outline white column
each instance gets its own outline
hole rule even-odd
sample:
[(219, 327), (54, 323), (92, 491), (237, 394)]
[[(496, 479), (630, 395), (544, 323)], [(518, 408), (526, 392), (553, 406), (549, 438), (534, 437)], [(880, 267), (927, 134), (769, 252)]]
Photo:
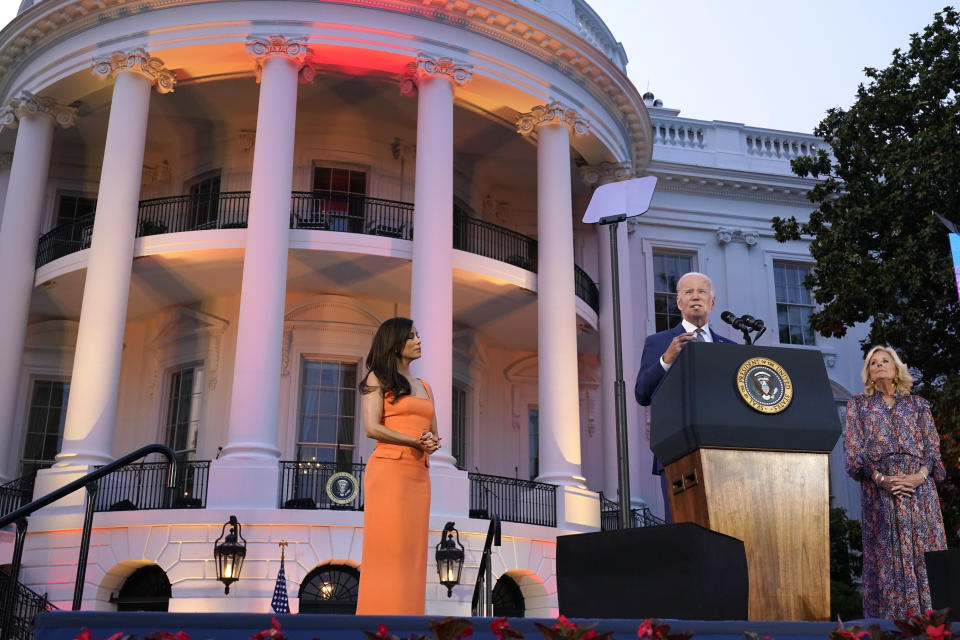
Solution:
[(4, 302), (0, 315), (0, 397), (0, 442), (14, 443), (0, 459), (0, 483), (15, 477), (20, 442), (13, 425), (21, 373), (21, 363), (35, 273), (35, 264), (41, 214), (47, 182), (54, 128), (56, 124), (66, 127), (73, 126), (76, 109), (60, 105), (50, 98), (41, 98), (23, 91), (20, 95), (0, 110), (0, 127), (18, 128), (12, 164), (7, 164), (6, 194), (0, 224), (0, 298)]
[(277, 444), (282, 333), (284, 318), (289, 240), (289, 218), (293, 171), (298, 80), (303, 69), (305, 78), (312, 78), (312, 68), (304, 66), (309, 53), (304, 42), (282, 36), (248, 37), (248, 51), (257, 63), (260, 77), (260, 93), (251, 185), (250, 206), (241, 289), (237, 343), (231, 394), (227, 441), (220, 458), (212, 464), (208, 500), (215, 507), (271, 508), (276, 507), (279, 451)]
[(586, 491), (581, 470), (576, 313), (575, 309), (570, 144), (570, 130), (584, 134), (588, 127), (575, 111), (554, 102), (549, 105), (535, 107), (530, 113), (519, 115), (518, 126), (521, 133), (537, 132), (538, 222), (538, 386), (540, 441), (538, 481), (557, 485), (558, 527), (574, 529), (589, 528), (600, 525), (597, 495)]
[(142, 48), (127, 52), (114, 52), (110, 57), (95, 61), (93, 72), (102, 77), (113, 76), (115, 80), (109, 116), (92, 238), (85, 283), (63, 440), (56, 467), (88, 467), (112, 460), (112, 447), (128, 297), (132, 265), (151, 87), (155, 84), (161, 93), (172, 91), (176, 80), (173, 73), (163, 69), (162, 61), (150, 57)]
[(431, 456), (431, 511), (434, 515), (467, 516), (469, 484), (466, 473), (456, 469), (450, 446), (452, 442), (452, 394), (453, 330), (452, 326), (453, 146), (453, 107), (454, 87), (470, 80), (470, 68), (445, 58), (435, 58), (421, 53), (408, 67), (408, 73), (401, 84), (401, 90), (409, 95), (416, 86), (418, 102), (413, 249), (411, 281), (411, 316), (423, 340), (423, 356), (414, 365), (415, 374), (425, 379), (432, 387), (442, 448)]

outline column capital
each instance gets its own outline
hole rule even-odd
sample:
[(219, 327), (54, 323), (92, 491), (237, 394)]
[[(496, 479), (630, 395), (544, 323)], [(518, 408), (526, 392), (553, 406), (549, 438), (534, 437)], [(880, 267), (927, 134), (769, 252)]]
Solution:
[(567, 107), (558, 101), (554, 101), (548, 104), (534, 106), (529, 113), (518, 114), (517, 119), (518, 133), (529, 135), (545, 125), (556, 124), (567, 126), (574, 134), (581, 135), (588, 133), (589, 129), (589, 122), (581, 118), (579, 114), (575, 109)]
[(409, 96), (415, 95), (420, 79), (427, 77), (445, 77), (456, 85), (462, 85), (472, 80), (472, 65), (457, 62), (450, 58), (433, 56), (423, 52), (418, 52), (416, 60), (407, 64), (407, 68), (400, 82), (400, 90), (402, 95)]
[(600, 186), (629, 179), (633, 177), (634, 173), (631, 163), (623, 163), (603, 162), (596, 165), (588, 165), (580, 167), (580, 176), (583, 182), (590, 186)]
[(263, 65), (266, 59), (273, 57), (285, 57), (299, 66), (299, 79), (301, 83), (311, 83), (316, 73), (311, 63), (312, 51), (308, 48), (306, 40), (302, 38), (280, 34), (271, 34), (269, 35), (256, 35), (248, 36), (246, 47), (248, 53), (256, 65), (256, 73), (257, 83), (261, 78)]
[(92, 73), (102, 78), (113, 77), (122, 72), (131, 72), (139, 74), (150, 80), (160, 94), (173, 92), (177, 80), (176, 75), (173, 71), (165, 68), (163, 61), (158, 58), (150, 56), (145, 49), (139, 47), (128, 51), (115, 51), (107, 56), (94, 59)]
[(759, 237), (757, 233), (753, 231), (744, 231), (740, 229), (729, 229), (721, 227), (717, 229), (716, 234), (718, 244), (722, 246), (736, 242), (744, 243), (748, 248), (754, 246), (758, 243)]
[(0, 108), (0, 128), (16, 128), (20, 119), (26, 116), (46, 115), (63, 128), (69, 128), (75, 124), (77, 108), (73, 106), (64, 105), (52, 98), (46, 97), (41, 97), (27, 91), (22, 91), (19, 95)]

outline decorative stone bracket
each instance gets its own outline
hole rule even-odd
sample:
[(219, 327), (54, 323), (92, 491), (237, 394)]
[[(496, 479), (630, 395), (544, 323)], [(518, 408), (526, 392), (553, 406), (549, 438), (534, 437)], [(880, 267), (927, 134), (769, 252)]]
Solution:
[(748, 247), (754, 246), (758, 243), (759, 237), (758, 233), (751, 231), (745, 231), (738, 229), (727, 229), (722, 227), (716, 230), (717, 241), (721, 246), (735, 242), (740, 242), (744, 244)]

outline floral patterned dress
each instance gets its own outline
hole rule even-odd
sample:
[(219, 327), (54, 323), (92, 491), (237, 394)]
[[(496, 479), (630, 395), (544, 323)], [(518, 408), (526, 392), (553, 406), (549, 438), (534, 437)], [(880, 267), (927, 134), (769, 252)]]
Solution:
[[(942, 481), (947, 475), (940, 456), (939, 440), (927, 400), (913, 395), (896, 395), (893, 408), (888, 407), (879, 392), (869, 396), (861, 393), (854, 396), (847, 406), (845, 441), (847, 472), (861, 485), (863, 561), (862, 582), (864, 617), (906, 618), (908, 609), (926, 611), (932, 607), (924, 556), (925, 551), (946, 549), (946, 540), (939, 500), (934, 481)], [(930, 477), (916, 489), (912, 497), (897, 497), (875, 484), (871, 478), (875, 470), (886, 476), (917, 473), (922, 465), (928, 469)]]

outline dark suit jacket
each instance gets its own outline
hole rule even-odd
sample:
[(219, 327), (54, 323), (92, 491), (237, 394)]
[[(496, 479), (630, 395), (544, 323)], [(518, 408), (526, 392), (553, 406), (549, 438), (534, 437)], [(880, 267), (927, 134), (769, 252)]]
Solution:
[[(666, 374), (660, 362), (661, 357), (669, 346), (673, 338), (685, 332), (681, 323), (672, 328), (647, 336), (641, 356), (641, 362), (635, 385), (635, 396), (638, 403), (642, 406), (649, 406), (653, 396)], [(719, 335), (711, 329), (711, 335), (714, 342), (721, 343), (733, 343), (733, 341)]]

